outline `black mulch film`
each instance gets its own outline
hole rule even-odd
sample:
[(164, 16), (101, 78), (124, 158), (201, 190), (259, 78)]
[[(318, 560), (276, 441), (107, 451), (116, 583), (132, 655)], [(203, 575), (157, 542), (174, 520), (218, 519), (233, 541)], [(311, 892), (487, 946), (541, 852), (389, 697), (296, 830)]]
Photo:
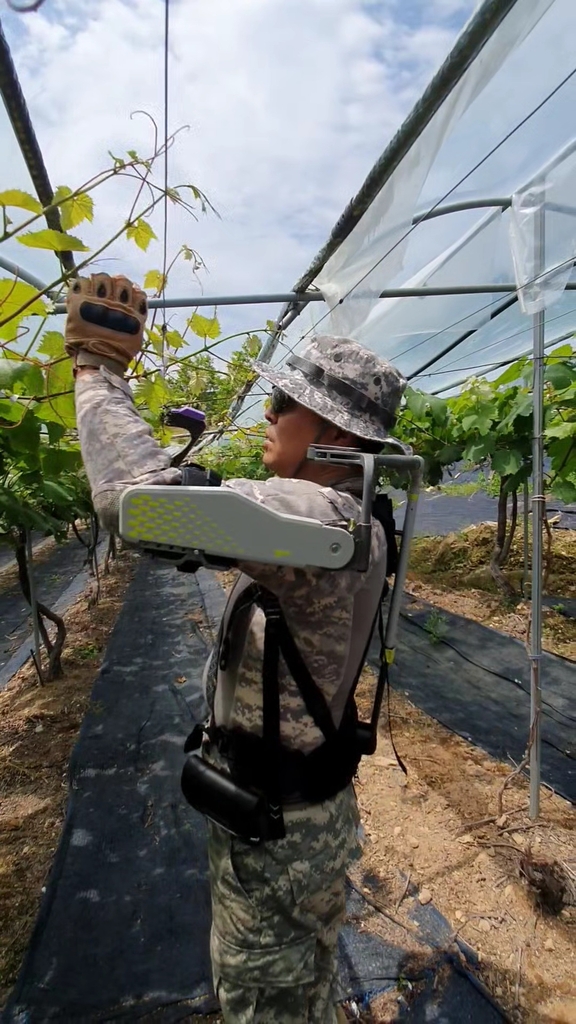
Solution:
[[(420, 495), (415, 530), (416, 535), (435, 536), (444, 536), (467, 527), (487, 521), (496, 522), (498, 513), (498, 501), (482, 490), (469, 495), (452, 495), (448, 492), (424, 492)], [(564, 504), (551, 497), (547, 502), (548, 517), (554, 520), (554, 529), (567, 530), (576, 530), (576, 506)], [(403, 526), (405, 510), (405, 493), (400, 491), (390, 492), (400, 503), (394, 514), (398, 530)], [(518, 517), (524, 514), (523, 498), (519, 498)], [(463, 473), (460, 478), (463, 483), (468, 477)]]
[[(26, 959), (2, 1020), (7, 1024), (39, 1024), (46, 1021), (71, 1022), (144, 1021), (170, 1024), (215, 1010), (209, 958), (210, 903), (204, 821), (181, 797), (179, 781), (183, 759), (182, 744), (193, 723), (204, 716), (200, 679), (208, 648), (195, 623), (200, 611), (214, 624), (221, 612), (225, 597), (214, 576), (201, 570), (195, 578), (143, 559), (131, 584), (92, 694), (92, 702), (70, 764), (70, 798), (65, 826)], [(396, 946), (362, 930), (362, 920), (376, 912), (351, 886), (348, 893), (349, 920), (340, 939), (341, 994), (364, 1006), (376, 994), (408, 981), (416, 986), (413, 998), (399, 1003), (398, 1020), (437, 1021), (446, 1024), (488, 1024), (505, 1018), (471, 974), (440, 952), (451, 927), (432, 906), (414, 908), (414, 922), (420, 930), (425, 957), (416, 969), (402, 946), (402, 930)], [(473, 952), (466, 948), (467, 961), (473, 965)]]
[(180, 791), (183, 740), (204, 711), (200, 681), (207, 650), (190, 616), (198, 600), (195, 578), (143, 560), (130, 586), (92, 694), (92, 702), (70, 764), (70, 799), (65, 827), (28, 953), (4, 1019), (25, 1024), (46, 1021), (138, 1021), (162, 1007), (161, 1022), (179, 1021), (187, 1014), (216, 1008), (211, 985), (208, 940), (210, 904), (204, 819), (185, 803)]
[[(418, 707), (448, 728), (501, 760), (521, 761), (526, 750), (530, 717), (530, 671), (528, 654), (523, 643), (468, 619), (441, 610), (443, 635), (436, 641), (426, 629), (433, 607), (422, 600), (405, 597), (395, 661), (390, 673), (391, 687), (405, 693)], [(567, 799), (576, 803), (576, 663), (545, 652), (541, 660), (542, 706), (542, 780)], [(379, 648), (374, 640), (370, 656), (373, 663), (377, 661)]]
[[(49, 556), (34, 564), (34, 575), (38, 600), (52, 608), (73, 580), (84, 568), (87, 553), (86, 548), (73, 537), (68, 541), (55, 547)], [(16, 580), (9, 582), (4, 580), (4, 586), (0, 585), (0, 622), (2, 626), (0, 637), (0, 689), (2, 685), (2, 670), (9, 662), (11, 657), (31, 632), (30, 609)], [(0, 548), (0, 552), (5, 556), (12, 553), (9, 547)], [(81, 536), (88, 541), (88, 531), (83, 531)], [(35, 535), (34, 539), (38, 541), (41, 537)]]

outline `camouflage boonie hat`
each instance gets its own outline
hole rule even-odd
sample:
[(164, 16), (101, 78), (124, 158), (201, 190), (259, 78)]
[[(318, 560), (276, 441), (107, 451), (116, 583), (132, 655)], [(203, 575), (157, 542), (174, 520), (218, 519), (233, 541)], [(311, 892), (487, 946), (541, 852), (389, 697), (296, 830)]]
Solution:
[(281, 389), (298, 403), (312, 410), (331, 423), (365, 440), (384, 441), (389, 437), (407, 382), (400, 372), (387, 361), (351, 339), (326, 335), (319, 335), (312, 338), (300, 354), (291, 354), (282, 367), (277, 369), (259, 361), (254, 361), (254, 368), (262, 377)]

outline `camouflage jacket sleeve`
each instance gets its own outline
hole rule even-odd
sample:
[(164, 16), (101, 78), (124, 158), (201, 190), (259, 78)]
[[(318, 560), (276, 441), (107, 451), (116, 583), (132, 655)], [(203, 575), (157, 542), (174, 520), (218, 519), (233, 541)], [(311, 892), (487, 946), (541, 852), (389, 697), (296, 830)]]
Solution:
[[(274, 477), (265, 481), (257, 481), (245, 479), (233, 479), (222, 485), (238, 491), (247, 497), (275, 511), (315, 520), (327, 524), (341, 525), (352, 519), (357, 519), (359, 511), (358, 500), (351, 494), (302, 480), (282, 479)], [(287, 566), (249, 562), (238, 566), (243, 572), (281, 597), (301, 585), (311, 587), (322, 577), (326, 576), (327, 570), (319, 567), (294, 568)], [(346, 585), (353, 593), (361, 584), (361, 573), (348, 573)], [(329, 573), (334, 581), (341, 573)]]
[(140, 484), (180, 484), (181, 472), (169, 466), (170, 458), (153, 437), (151, 429), (137, 411), (128, 384), (102, 366), (98, 373), (85, 374), (77, 379), (75, 390), (77, 422), (82, 454), (96, 512), (103, 527), (111, 532), (118, 532), (119, 504), (121, 493), (129, 486)]

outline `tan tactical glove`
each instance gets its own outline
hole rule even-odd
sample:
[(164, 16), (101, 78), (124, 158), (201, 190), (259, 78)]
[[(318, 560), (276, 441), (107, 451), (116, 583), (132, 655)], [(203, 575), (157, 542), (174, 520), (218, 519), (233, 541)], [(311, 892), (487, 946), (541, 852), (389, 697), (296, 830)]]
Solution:
[(110, 277), (106, 274), (94, 274), (89, 278), (77, 278), (70, 287), (66, 302), (68, 312), (65, 330), (66, 352), (74, 358), (75, 368), (86, 365), (97, 366), (102, 364), (121, 376), (142, 347), (144, 325), (146, 321), (148, 310), (146, 293), (123, 276)]

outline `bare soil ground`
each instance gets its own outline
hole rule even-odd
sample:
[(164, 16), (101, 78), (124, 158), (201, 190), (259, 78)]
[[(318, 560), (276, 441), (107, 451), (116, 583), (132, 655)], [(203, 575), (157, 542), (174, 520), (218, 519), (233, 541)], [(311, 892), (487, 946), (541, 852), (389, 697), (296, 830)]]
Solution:
[[(536, 824), (528, 818), (528, 782), (517, 776), (503, 794), (501, 788), (514, 766), (501, 763), (433, 721), (398, 693), (391, 695), (391, 722), (395, 744), (409, 772), (406, 778), (396, 763), (386, 726), (382, 726), (377, 755), (362, 762), (357, 790), (366, 834), (364, 858), (357, 878), (363, 891), (397, 919), (396, 942), (411, 938), (408, 910), (413, 900), (432, 901), (459, 935), (480, 955), (479, 977), (515, 1022), (576, 1024), (576, 811), (571, 804), (543, 788), (541, 816)], [(512, 603), (499, 594), (487, 569), (495, 530), (485, 524), (445, 538), (421, 538), (414, 542), (407, 590), (431, 603), (526, 641), (528, 633), (530, 603)], [(566, 598), (576, 596), (576, 532), (553, 532), (546, 592)], [(521, 873), (522, 853), (558, 870), (569, 891), (556, 907), (544, 906), (537, 891)], [(553, 653), (576, 659), (576, 623), (550, 608), (544, 616), (544, 647)], [(396, 994), (373, 1006), (371, 1019), (390, 1023), (397, 1018)], [(518, 589), (523, 569), (521, 546), (515, 542), (507, 574)], [(369, 710), (373, 676), (365, 670), (358, 694), (359, 709)]]
[(63, 659), (65, 678), (40, 687), (32, 664), (25, 665), (0, 695), (0, 921), (0, 1006), (13, 985), (34, 924), (43, 889), (60, 836), (68, 795), (67, 772), (69, 758), (87, 707), (91, 690), (135, 565), (135, 557), (129, 553), (121, 553), (109, 576), (102, 581), (98, 606), (87, 608), (87, 599), (92, 593), (92, 586), (64, 615), (68, 633)]
[[(504, 574), (518, 592), (517, 600), (506, 599), (497, 589), (488, 569), (494, 534), (494, 525), (484, 524), (441, 538), (419, 538), (413, 541), (407, 591), (453, 613), (467, 617), (522, 640), (528, 637), (530, 603), (522, 598), (523, 555), (521, 538), (516, 536)], [(554, 607), (544, 609), (543, 624), (543, 645), (546, 650), (576, 661), (576, 620), (567, 618), (561, 612), (563, 598), (576, 598), (576, 531), (552, 531), (545, 574), (544, 592), (559, 599)]]
[[(406, 778), (396, 763), (386, 728), (382, 728), (377, 755), (362, 761), (357, 789), (366, 836), (364, 855), (361, 865), (360, 887), (399, 920), (394, 941), (406, 945), (412, 926), (407, 912), (414, 900), (433, 902), (454, 929), (480, 956), (479, 975), (499, 1003), (506, 1008), (515, 1022), (576, 1022), (576, 986), (575, 971), (576, 907), (564, 903), (553, 910), (545, 908), (520, 873), (521, 853), (529, 850), (539, 859), (560, 863), (569, 880), (571, 871), (576, 894), (575, 812), (569, 803), (543, 789), (542, 812), (537, 825), (528, 819), (528, 784), (524, 778), (515, 778), (503, 796), (503, 814), (499, 814), (498, 797), (503, 783), (512, 770), (434, 722), (403, 697), (393, 693), (391, 703), (393, 738), (409, 773)], [(359, 708), (369, 709), (370, 681), (366, 677), (359, 692)], [(394, 1021), (396, 1016), (384, 1016), (371, 1019)], [(418, 895), (410, 896), (412, 884), (418, 888)]]

